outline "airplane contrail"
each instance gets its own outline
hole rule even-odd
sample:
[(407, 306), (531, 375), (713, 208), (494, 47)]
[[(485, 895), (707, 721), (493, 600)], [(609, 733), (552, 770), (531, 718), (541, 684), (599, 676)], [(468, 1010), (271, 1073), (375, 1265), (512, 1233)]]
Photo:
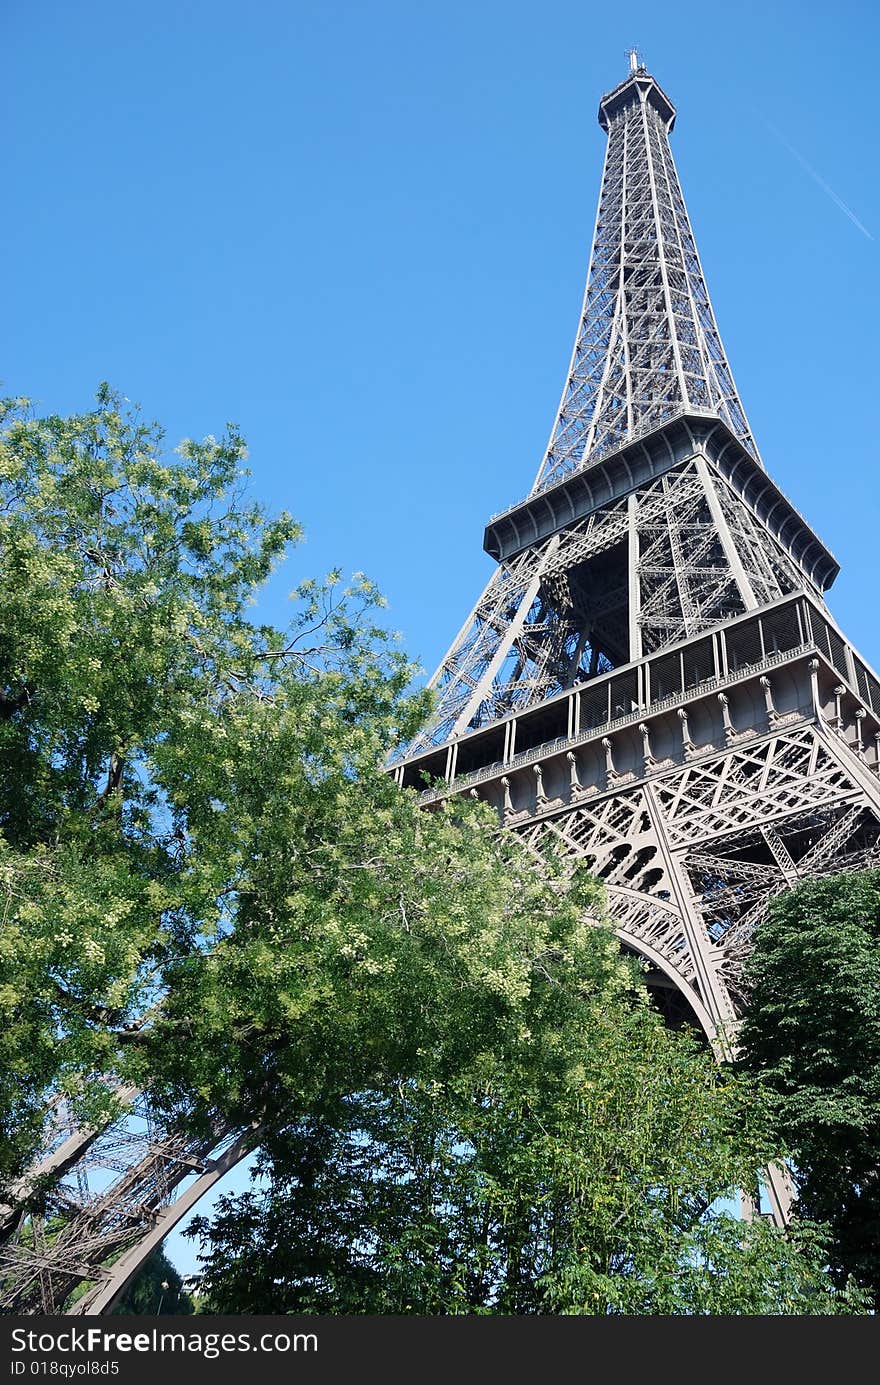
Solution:
[(869, 240), (874, 241), (874, 237), (855, 214), (825, 181), (808, 161), (784, 136), (774, 125), (763, 117), (766, 125), (776, 137), (801, 165), (808, 174), (850, 220)]

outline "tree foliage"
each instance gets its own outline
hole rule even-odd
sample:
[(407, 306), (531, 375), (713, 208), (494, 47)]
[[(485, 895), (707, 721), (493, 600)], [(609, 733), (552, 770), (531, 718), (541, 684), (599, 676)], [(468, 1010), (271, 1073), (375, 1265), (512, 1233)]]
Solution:
[(414, 670), (373, 616), (382, 601), (367, 580), (301, 584), (288, 630), (253, 623), (249, 609), (257, 589), (299, 530), (288, 517), (271, 520), (243, 498), (243, 444), (236, 431), (163, 455), (161, 432), (104, 390), (95, 411), (78, 417), (36, 419), (21, 405), (6, 408), (0, 450), (3, 660), (0, 666), (0, 822), (6, 917), (0, 975), (4, 1055), (16, 1082), (5, 1085), (4, 1169), (13, 1176), (36, 1146), (49, 1092), (65, 1091), (84, 1119), (98, 1119), (113, 1103), (98, 1074), (150, 1086), (153, 1101), (196, 1125), (259, 1122), (268, 1141), (275, 1112), (382, 1078), (453, 1073), (521, 1027), (521, 1000), (538, 978), (558, 973), (583, 930), (583, 900), (542, 875), (512, 837), (499, 835), (486, 809), (466, 801), (426, 814), (381, 771), (384, 754), (423, 720), (428, 701), (406, 693)]
[(188, 1315), (194, 1312), (192, 1300), (185, 1291), (182, 1276), (160, 1248), (147, 1260), (140, 1272), (112, 1311), (116, 1315)]
[[(112, 1091), (94, 1075), (147, 1079), (145, 1018), (167, 991), (170, 970), (187, 956), (206, 954), (237, 923), (251, 867), (245, 804), (231, 804), (227, 790), (238, 794), (245, 761), (254, 781), (253, 814), (270, 813), (284, 786), (263, 774), (260, 739), (279, 734), (284, 717), (298, 717), (302, 730), (302, 781), (336, 787), (368, 764), (374, 774), (381, 751), (423, 714), (423, 702), (402, 696), (412, 668), (369, 617), (381, 602), (369, 582), (306, 584), (297, 594), (293, 626), (284, 632), (252, 621), (250, 609), (256, 591), (300, 530), (288, 516), (270, 519), (244, 498), (244, 444), (233, 427), (221, 439), (182, 443), (175, 458), (164, 455), (161, 432), (104, 388), (96, 410), (82, 416), (38, 418), (16, 401), (3, 407), (0, 454), (0, 878), (4, 907), (0, 962), (0, 1055), (10, 1079), (1, 1090), (0, 1174), (15, 1176), (38, 1145), (49, 1091), (63, 1091), (85, 1121), (113, 1110)], [(248, 744), (237, 782), (231, 762)]]
[(204, 1287), (211, 1312), (488, 1314), (819, 1314), (860, 1311), (859, 1294), (835, 1292), (822, 1273), (824, 1243), (813, 1227), (787, 1239), (762, 1219), (744, 1225), (718, 1203), (753, 1178), (756, 1165), (776, 1149), (766, 1107), (688, 1038), (670, 1033), (621, 969), (612, 937), (592, 929), (573, 964), (577, 984), (562, 983), (549, 1008), (539, 992), (525, 1004), (529, 1029), (484, 1054), (476, 1067), (449, 1080), (391, 1083), (320, 1105), (283, 1127), (261, 1163), (266, 1186), (221, 1201), (212, 1219), (198, 1219), (191, 1232), (203, 1238)]
[(880, 1301), (880, 871), (867, 871), (806, 882), (773, 901), (767, 921), (759, 929), (747, 967), (750, 1000), (742, 1034), (743, 1064), (777, 1095), (779, 1127), (794, 1153), (799, 1213), (827, 1223), (833, 1231), (829, 1254), (839, 1280), (851, 1274)]

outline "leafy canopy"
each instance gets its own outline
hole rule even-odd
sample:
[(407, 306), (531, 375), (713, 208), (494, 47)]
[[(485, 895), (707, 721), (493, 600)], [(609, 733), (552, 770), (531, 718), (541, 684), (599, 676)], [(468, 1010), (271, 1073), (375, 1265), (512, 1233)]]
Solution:
[[(331, 795), (368, 765), (373, 774), (382, 750), (424, 715), (424, 700), (403, 697), (413, 669), (371, 618), (381, 599), (362, 577), (343, 589), (337, 574), (299, 589), (292, 628), (282, 632), (251, 619), (253, 596), (300, 530), (286, 514), (272, 519), (244, 498), (244, 443), (231, 426), (219, 441), (184, 442), (171, 459), (163, 453), (161, 432), (104, 387), (94, 412), (69, 418), (34, 418), (25, 402), (6, 402), (0, 412), (0, 876), (4, 910), (0, 955), (0, 1057), (10, 1078), (0, 1095), (0, 1175), (19, 1173), (39, 1143), (48, 1092), (65, 1092), (84, 1120), (98, 1119), (114, 1106), (97, 1073), (137, 1080), (150, 1076), (133, 1042), (181, 957), (204, 955), (236, 924), (255, 865), (253, 836), (291, 785), (287, 769), (261, 761), (265, 741), (278, 745), (293, 718), (300, 727), (295, 774), (314, 796)], [(247, 772), (255, 785), (249, 802), (233, 802)]]
[(853, 1290), (837, 1292), (823, 1274), (825, 1247), (819, 1230), (805, 1225), (788, 1239), (762, 1219), (743, 1225), (718, 1202), (751, 1183), (758, 1164), (778, 1152), (765, 1105), (686, 1037), (667, 1031), (632, 978), (623, 974), (613, 936), (594, 927), (548, 986), (536, 980), (524, 1005), (529, 1028), (502, 1038), (471, 1067), (450, 1078), (386, 1082), (313, 1104), (309, 1112), (280, 1126), (261, 1156), (262, 1184), (240, 1197), (227, 1197), (190, 1231), (201, 1238), (206, 1302), (213, 1312), (487, 1314), (820, 1314), (860, 1312), (863, 1302)]
[(880, 1302), (880, 872), (867, 870), (804, 883), (772, 902), (767, 921), (758, 930), (746, 972), (749, 987), (749, 1006), (742, 1033), (743, 1065), (778, 1097), (778, 1126), (794, 1154), (799, 1214), (828, 1223), (833, 1234), (828, 1254), (840, 1282), (851, 1274)]

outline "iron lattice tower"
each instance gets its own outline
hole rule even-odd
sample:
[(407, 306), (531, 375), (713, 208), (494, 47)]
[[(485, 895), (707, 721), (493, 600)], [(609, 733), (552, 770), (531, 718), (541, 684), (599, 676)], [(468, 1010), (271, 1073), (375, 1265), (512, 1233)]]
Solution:
[[(715, 320), (669, 143), (676, 110), (634, 55), (628, 78), (600, 101), (599, 120), (608, 142), (585, 298), (562, 398), (532, 492), (489, 522), (483, 544), (498, 566), (433, 679), (439, 701), (435, 718), (388, 766), (401, 785), (418, 789), (427, 809), (449, 794), (469, 793), (488, 802), (539, 858), (550, 850), (587, 863), (606, 883), (611, 916), (622, 944), (642, 958), (669, 1011), (697, 1023), (720, 1054), (729, 1048), (740, 1002), (740, 966), (770, 899), (800, 879), (880, 862), (880, 681), (836, 627), (822, 598), (838, 572), (837, 561), (765, 472), (739, 399)], [(67, 1220), (48, 1238), (39, 1219), (5, 1209), (6, 1243), (0, 1253), (0, 1307), (16, 1312), (56, 1313), (83, 1280), (92, 1285), (68, 1312), (105, 1312), (149, 1253), (206, 1189), (247, 1150), (251, 1132), (223, 1131), (201, 1143), (152, 1124), (145, 1097), (131, 1120), (104, 1132), (70, 1129), (60, 1104), (44, 1158), (17, 1192), (23, 1199), (39, 1174), (58, 1180), (48, 1211)], [(777, 1221), (786, 1217), (786, 1180), (771, 1170), (767, 1186)], [(104, 1169), (96, 1192), (88, 1169)]]

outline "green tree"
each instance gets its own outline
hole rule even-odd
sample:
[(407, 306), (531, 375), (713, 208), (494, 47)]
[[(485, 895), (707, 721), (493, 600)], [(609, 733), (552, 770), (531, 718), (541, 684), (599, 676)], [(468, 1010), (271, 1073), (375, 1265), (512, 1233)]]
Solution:
[(749, 1005), (742, 1032), (743, 1065), (777, 1095), (779, 1127), (794, 1156), (799, 1214), (828, 1224), (831, 1230), (830, 1261), (841, 1283), (849, 1274), (871, 1291), (876, 1307), (880, 1302), (880, 872), (867, 870), (804, 883), (772, 902), (767, 920), (757, 932), (745, 975), (749, 985)]
[(777, 1150), (766, 1105), (686, 1036), (667, 1031), (633, 975), (622, 971), (614, 938), (603, 929), (590, 929), (547, 987), (538, 979), (523, 999), (523, 1028), (484, 1051), (476, 1064), (450, 1078), (389, 1083), (313, 1105), (308, 1114), (276, 1128), (261, 1161), (267, 1187), (221, 1201), (212, 1219), (198, 1219), (191, 1232), (202, 1239), (203, 1285), (211, 1311), (296, 1313), (709, 1314), (823, 1314), (863, 1310), (858, 1293), (836, 1290), (823, 1271), (825, 1248), (820, 1231), (806, 1225), (787, 1238), (762, 1219), (745, 1225), (713, 1205), (753, 1179), (755, 1167)]
[(236, 431), (164, 454), (161, 432), (104, 388), (94, 412), (71, 418), (34, 418), (24, 404), (6, 405), (0, 435), (0, 696), (0, 868), (6, 914), (0, 959), (0, 1044), (11, 1081), (2, 1088), (1, 1169), (12, 1182), (39, 1142), (48, 1094), (63, 1091), (84, 1120), (111, 1113), (113, 1097), (96, 1075), (149, 1086), (154, 1103), (195, 1126), (259, 1122), (268, 1141), (274, 1115), (375, 1081), (453, 1074), (522, 1028), (522, 1004), (536, 978), (562, 975), (584, 929), (582, 903), (537, 872), (531, 859), (484, 807), (464, 800), (427, 814), (380, 769), (386, 750), (412, 733), (427, 711), (427, 697), (406, 695), (414, 670), (373, 617), (382, 600), (366, 580), (301, 584), (288, 630), (253, 623), (249, 608), (261, 584), (299, 530), (286, 515), (272, 521), (243, 499), (244, 446)]
[(14, 1180), (38, 1147), (49, 1093), (64, 1093), (82, 1120), (99, 1120), (115, 1109), (111, 1091), (95, 1074), (142, 1080), (150, 1075), (142, 1056), (143, 1019), (167, 991), (169, 968), (191, 953), (207, 953), (236, 922), (244, 876), (244, 821), (230, 833), (208, 831), (196, 812), (220, 822), (232, 805), (206, 789), (213, 767), (221, 780), (227, 752), (222, 736), (233, 725), (269, 735), (284, 715), (273, 711), (276, 688), (285, 679), (319, 750), (305, 774), (320, 780), (325, 749), (344, 778), (409, 730), (425, 705), (402, 695), (412, 668), (370, 619), (379, 595), (361, 578), (344, 590), (337, 576), (299, 591), (292, 628), (283, 632), (253, 621), (250, 607), (260, 586), (300, 530), (288, 516), (270, 519), (244, 498), (244, 443), (232, 426), (219, 441), (185, 442), (169, 459), (160, 432), (103, 387), (95, 410), (81, 416), (36, 418), (23, 401), (6, 402), (0, 411), (0, 881), (4, 916), (0, 945), (0, 1060), (8, 1077), (0, 1092), (0, 1176)]
[(186, 1315), (194, 1313), (192, 1301), (184, 1289), (181, 1275), (160, 1248), (149, 1258), (138, 1275), (113, 1310), (113, 1314), (126, 1315)]

